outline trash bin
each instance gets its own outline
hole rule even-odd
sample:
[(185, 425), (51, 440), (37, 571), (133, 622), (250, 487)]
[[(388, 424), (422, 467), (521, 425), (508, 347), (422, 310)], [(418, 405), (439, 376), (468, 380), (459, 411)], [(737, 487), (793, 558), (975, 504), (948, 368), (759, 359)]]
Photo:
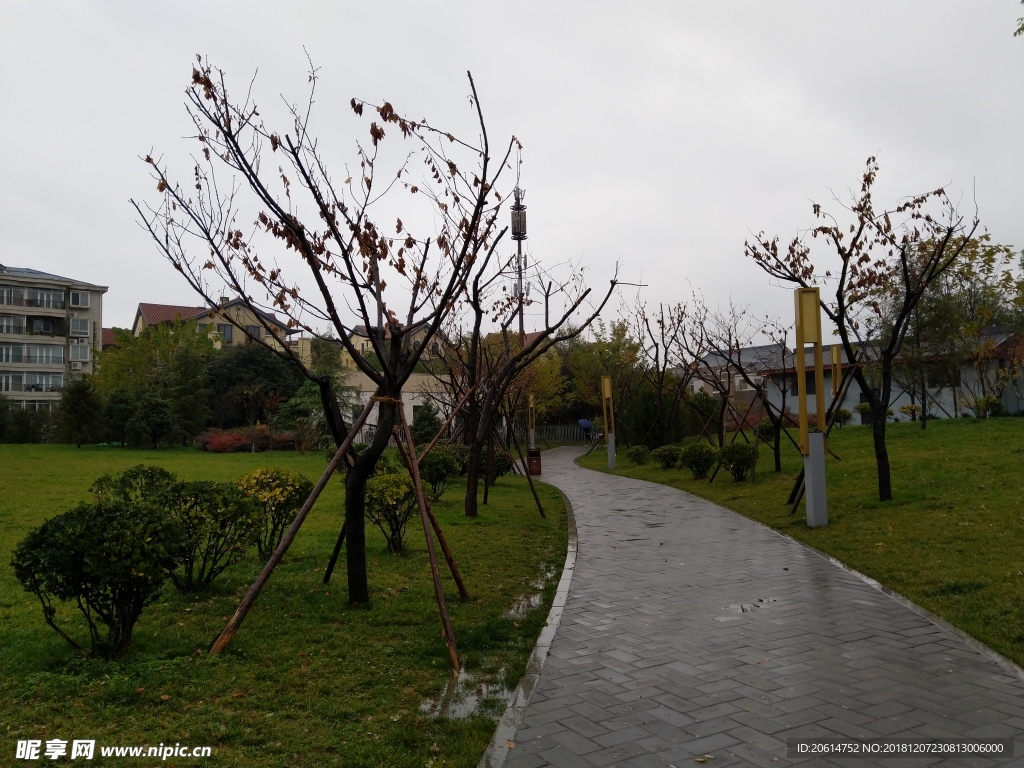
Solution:
[(539, 449), (528, 449), (527, 462), (529, 475), (538, 476), (542, 474), (541, 467), (541, 457)]

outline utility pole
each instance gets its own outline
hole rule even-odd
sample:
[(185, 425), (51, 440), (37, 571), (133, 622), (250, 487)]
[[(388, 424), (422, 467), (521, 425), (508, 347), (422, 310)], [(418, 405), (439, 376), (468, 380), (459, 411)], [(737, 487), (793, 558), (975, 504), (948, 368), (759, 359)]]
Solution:
[(522, 241), (527, 239), (526, 214), (526, 207), (522, 202), (525, 198), (525, 191), (516, 186), (513, 192), (515, 202), (511, 208), (512, 228), (512, 239), (517, 242), (517, 275), (516, 290), (518, 303), (519, 323), (519, 333), (520, 349), (525, 348), (524, 309), (524, 286), (523, 277), (524, 263), (522, 249)]

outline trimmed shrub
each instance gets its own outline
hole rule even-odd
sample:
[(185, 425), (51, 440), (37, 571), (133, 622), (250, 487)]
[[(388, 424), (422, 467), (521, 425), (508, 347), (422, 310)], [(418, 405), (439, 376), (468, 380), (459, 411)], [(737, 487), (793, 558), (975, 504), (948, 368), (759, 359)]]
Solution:
[(463, 475), (467, 474), (470, 460), (470, 449), (468, 445), (457, 443), (436, 446), (435, 451), (442, 450), (452, 455), (456, 460), (458, 464), (458, 474)]
[(217, 453), (241, 452), (251, 450), (252, 444), (246, 437), (238, 433), (212, 430), (198, 435), (195, 442), (201, 450)]
[(386, 540), (389, 551), (393, 554), (398, 554), (404, 551), (404, 537), (406, 525), (416, 505), (416, 498), (412, 481), (407, 474), (388, 473), (375, 475), (367, 481), (365, 500), (365, 518), (380, 529)]
[(665, 445), (651, 451), (651, 457), (665, 469), (670, 469), (679, 461), (680, 453), (680, 448), (673, 445)]
[(699, 443), (684, 447), (680, 453), (680, 466), (690, 469), (695, 479), (705, 479), (716, 462), (718, 454), (711, 446)]
[(851, 411), (840, 407), (836, 413), (833, 423), (837, 428), (841, 428), (850, 424), (853, 415)]
[(179, 569), (171, 573), (171, 578), (177, 588), (183, 592), (206, 589), (224, 570), (242, 559), (264, 529), (264, 520), (250, 498), (232, 483), (205, 481), (175, 483), (158, 497), (158, 504), (178, 526), (184, 540)]
[(237, 486), (254, 504), (262, 526), (254, 542), (261, 560), (267, 561), (279, 544), (284, 532), (312, 491), (313, 484), (301, 474), (290, 470), (275, 468), (264, 468), (255, 470), (238, 479)]
[(645, 465), (650, 461), (652, 454), (649, 448), (643, 445), (637, 445), (629, 448), (625, 452), (627, 457), (637, 465)]
[(173, 474), (161, 467), (140, 464), (116, 475), (103, 475), (94, 482), (90, 490), (99, 503), (105, 503), (116, 501), (129, 504), (148, 503), (175, 484), (177, 479)]
[(32, 531), (15, 549), (11, 564), (24, 589), (40, 599), (46, 623), (78, 650), (88, 652), (56, 624), (53, 599), (76, 603), (88, 627), (92, 654), (115, 658), (122, 656), (129, 646), (133, 630), (145, 607), (157, 598), (167, 578), (177, 566), (183, 546), (178, 526), (152, 504), (111, 499), (95, 504), (83, 504), (51, 519)]
[(277, 450), (295, 450), (297, 445), (296, 433), (286, 432), (271, 433), (269, 426), (259, 425), (250, 429), (231, 431), (210, 430), (197, 436), (194, 441), (201, 450), (218, 453), (243, 452), (250, 451), (263, 452), (270, 449)]
[(494, 456), (494, 475), (496, 479), (512, 472), (515, 466), (515, 461), (511, 455), (501, 450), (496, 450)]
[(435, 447), (420, 464), (419, 470), (422, 481), (428, 485), (431, 500), (437, 501), (454, 481), (459, 474), (460, 465), (458, 460), (452, 453)]
[(758, 431), (761, 438), (769, 442), (775, 439), (777, 430), (776, 425), (767, 417), (761, 420), (758, 426)]
[(736, 483), (745, 480), (754, 466), (756, 459), (755, 446), (739, 442), (723, 447), (719, 452), (718, 457), (722, 466), (732, 474)]

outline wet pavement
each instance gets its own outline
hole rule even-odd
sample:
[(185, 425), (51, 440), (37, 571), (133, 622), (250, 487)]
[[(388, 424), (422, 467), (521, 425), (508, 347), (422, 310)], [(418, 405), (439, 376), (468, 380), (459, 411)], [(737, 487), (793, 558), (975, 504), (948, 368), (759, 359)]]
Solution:
[[(578, 536), (575, 571), (549, 653), (506, 755), (508, 768), (597, 766), (780, 765), (1024, 765), (1024, 681), (1015, 667), (1002, 665), (922, 615), (800, 544), (721, 507), (668, 487), (581, 469), (573, 463), (577, 449), (564, 448), (544, 453), (543, 480), (561, 489), (573, 506)], [(952, 738), (1015, 739), (1015, 759), (951, 758), (786, 758), (788, 738), (880, 738), (911, 739)]]

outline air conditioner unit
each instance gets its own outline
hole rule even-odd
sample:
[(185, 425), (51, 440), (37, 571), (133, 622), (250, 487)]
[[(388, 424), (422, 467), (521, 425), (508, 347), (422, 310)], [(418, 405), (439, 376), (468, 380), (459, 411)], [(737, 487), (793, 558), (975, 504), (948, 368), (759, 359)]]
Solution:
[(78, 314), (75, 312), (70, 312), (69, 314), (70, 318), (77, 318)]
[(82, 362), (71, 362), (71, 369), (74, 370), (82, 370)]

